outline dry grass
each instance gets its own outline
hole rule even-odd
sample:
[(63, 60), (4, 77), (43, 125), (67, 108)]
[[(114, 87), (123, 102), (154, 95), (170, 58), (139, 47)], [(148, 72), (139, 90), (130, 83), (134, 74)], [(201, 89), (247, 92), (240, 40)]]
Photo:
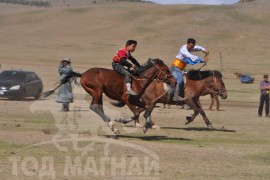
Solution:
[[(270, 63), (267, 59), (270, 55), (268, 40), (270, 35), (269, 30), (269, 1), (262, 1), (262, 4), (255, 2), (230, 6), (210, 6), (172, 5), (164, 6), (152, 4), (128, 3), (112, 3), (92, 4), (85, 6), (59, 6), (52, 8), (39, 8), (0, 4), (0, 56), (2, 69), (19, 68), (37, 71), (44, 82), (46, 90), (59, 78), (56, 69), (60, 58), (64, 56), (72, 56), (74, 70), (82, 72), (92, 67), (102, 67), (111, 68), (111, 59), (115, 52), (124, 44), (127, 39), (137, 39), (139, 44), (134, 55), (141, 63), (150, 57), (157, 57), (162, 59), (169, 65), (180, 47), (188, 37), (195, 37), (200, 45), (205, 45), (210, 51), (210, 59), (207, 69), (220, 69), (219, 53), (222, 52), (224, 69), (225, 83), (230, 97), (221, 103), (221, 112), (205, 111), (216, 129), (212, 130), (207, 129), (200, 115), (190, 124), (184, 127), (184, 119), (192, 111), (180, 110), (173, 106), (171, 110), (156, 108), (152, 114), (155, 121), (162, 129), (158, 131), (150, 130), (144, 135), (141, 130), (135, 130), (118, 125), (122, 133), (118, 141), (136, 144), (148, 149), (159, 156), (159, 179), (270, 179), (269, 142), (270, 128), (269, 124), (270, 118), (256, 118), (259, 97), (258, 84), (264, 74), (268, 74)], [(0, 135), (0, 170), (0, 179), (17, 179), (11, 173), (10, 153), (38, 142), (50, 141), (57, 131), (51, 112), (31, 113), (29, 108), (35, 101), (27, 101), (21, 102), (1, 100)], [(33, 155), (38, 158), (49, 155), (55, 157), (56, 172), (63, 172), (65, 156), (78, 156), (77, 152), (62, 153), (52, 144), (27, 149), (16, 154), (22, 157)], [(124, 156), (128, 158), (141, 155), (138, 151), (113, 145), (109, 148), (114, 156)], [(254, 84), (241, 84), (233, 75), (234, 71), (249, 72), (255, 76), (256, 80)], [(125, 117), (131, 116), (131, 112), (125, 107), (121, 109), (116, 109), (109, 104), (109, 100), (105, 97), (105, 103), (108, 108), (118, 112)], [(91, 156), (98, 158), (102, 156), (103, 144), (99, 143)], [(210, 97), (202, 97), (203, 107), (208, 107)], [(53, 98), (48, 100), (49, 106), (58, 109), (60, 104), (54, 104)], [(111, 179), (109, 172), (105, 177), (97, 176), (91, 176), (96, 179)], [(80, 97), (84, 93), (81, 89), (75, 88), (76, 96)], [(84, 105), (80, 115), (88, 113), (88, 105)], [(78, 179), (78, 177), (65, 177), (60, 173), (58, 179)], [(50, 134), (44, 134), (43, 129), (49, 130)], [(18, 179), (26, 179), (21, 173)], [(99, 128), (99, 134), (106, 135)], [(90, 179), (88, 175), (80, 179)], [(78, 105), (75, 100), (72, 108)], [(108, 138), (101, 136), (104, 140)]]

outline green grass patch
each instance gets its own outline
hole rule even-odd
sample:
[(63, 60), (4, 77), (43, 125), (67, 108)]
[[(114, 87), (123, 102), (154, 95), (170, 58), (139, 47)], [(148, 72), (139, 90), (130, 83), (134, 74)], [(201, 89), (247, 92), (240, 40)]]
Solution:
[(86, 13), (90, 11), (90, 9), (88, 8), (70, 8), (66, 9), (67, 12), (74, 13)]
[(175, 137), (159, 136), (145, 136), (129, 135), (131, 136), (125, 135), (121, 135), (117, 136), (121, 139), (121, 138), (134, 139), (139, 139), (139, 140), (155, 142), (161, 143), (180, 144), (195, 145), (202, 146), (218, 144), (223, 144), (242, 145), (255, 145), (269, 143), (265, 140), (259, 140), (247, 139), (241, 138), (243, 139), (230, 138), (226, 137), (226, 138), (217, 137), (213, 138), (194, 139), (184, 138)]
[(256, 161), (268, 164), (270, 164), (270, 151), (262, 153), (261, 153), (254, 155), (250, 156), (249, 158)]
[(15, 131), (13, 132), (20, 131), (42, 131), (42, 129), (55, 126), (55, 122), (53, 118), (53, 117), (50, 116), (46, 114), (47, 115), (42, 115), (34, 114), (31, 116), (26, 116), (28, 115), (22, 116), (13, 116), (11, 119), (9, 115), (4, 115), (0, 117), (0, 130), (5, 131)]
[(8, 152), (11, 152), (16, 150), (19, 149), (26, 147), (28, 145), (20, 144), (11, 143), (4, 141), (0, 140), (0, 145), (1, 149), (0, 150), (1, 154)]
[(256, 89), (241, 89), (237, 90), (227, 90), (228, 93), (238, 93), (253, 94), (258, 94), (258, 90)]

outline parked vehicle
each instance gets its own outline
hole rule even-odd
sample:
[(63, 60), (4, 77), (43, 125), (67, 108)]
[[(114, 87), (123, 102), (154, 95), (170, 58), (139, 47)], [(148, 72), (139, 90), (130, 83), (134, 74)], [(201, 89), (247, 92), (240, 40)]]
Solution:
[(249, 74), (242, 74), (240, 77), (241, 84), (242, 83), (253, 83), (255, 79), (256, 78), (251, 77), (251, 75)]
[(6, 97), (21, 100), (25, 98), (26, 97), (34, 97), (36, 100), (40, 97), (43, 90), (43, 84), (41, 80), (37, 75), (36, 73), (30, 71), (16, 70), (5, 70), (0, 73), (0, 97)]

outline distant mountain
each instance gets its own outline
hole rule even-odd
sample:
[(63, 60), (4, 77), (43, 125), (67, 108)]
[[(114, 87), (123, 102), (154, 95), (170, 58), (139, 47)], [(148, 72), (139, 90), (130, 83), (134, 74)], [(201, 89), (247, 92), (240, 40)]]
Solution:
[(154, 3), (150, 1), (138, 0), (0, 0), (0, 3), (17, 4), (19, 4), (27, 6), (42, 6), (46, 7), (64, 5), (64, 6), (81, 5), (93, 4), (109, 2), (129, 2)]
[(255, 1), (257, 0), (240, 0), (240, 2), (248, 2)]

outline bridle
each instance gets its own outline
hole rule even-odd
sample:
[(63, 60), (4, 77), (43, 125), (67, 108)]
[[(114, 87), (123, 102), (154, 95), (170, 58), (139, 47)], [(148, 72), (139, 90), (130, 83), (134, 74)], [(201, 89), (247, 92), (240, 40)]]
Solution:
[(170, 75), (169, 75), (165, 73), (151, 60), (150, 61), (159, 71), (159, 73), (157, 77), (156, 78), (158, 81), (159, 79), (159, 77), (162, 73), (165, 77), (164, 79), (163, 82), (168, 83), (168, 79), (174, 76)]
[(215, 86), (217, 90), (216, 90), (213, 88), (211, 89), (207, 86), (206, 85), (203, 81), (201, 77), (200, 71), (201, 71), (202, 66), (203, 67), (207, 64), (205, 62), (204, 65), (201, 66), (201, 68), (200, 67), (199, 70), (199, 74), (201, 82), (206, 89), (211, 93), (211, 92), (219, 96), (222, 96), (223, 92), (227, 91), (225, 90), (224, 89), (219, 87), (217, 83), (217, 79), (215, 74), (214, 71), (210, 71), (212, 72), (212, 78), (214, 83), (214, 87)]
[(133, 78), (137, 80), (147, 80), (154, 81), (156, 79), (158, 82), (159, 80), (159, 78), (162, 73), (165, 77), (162, 81), (166, 83), (168, 83), (169, 78), (174, 77), (171, 75), (169, 75), (163, 72), (164, 71), (160, 69), (156, 64), (156, 63), (151, 60), (149, 61), (154, 65), (157, 70), (158, 68), (158, 71), (152, 79), (151, 77), (151, 79), (141, 74), (138, 75), (141, 77), (145, 79), (138, 79), (132, 75)]

